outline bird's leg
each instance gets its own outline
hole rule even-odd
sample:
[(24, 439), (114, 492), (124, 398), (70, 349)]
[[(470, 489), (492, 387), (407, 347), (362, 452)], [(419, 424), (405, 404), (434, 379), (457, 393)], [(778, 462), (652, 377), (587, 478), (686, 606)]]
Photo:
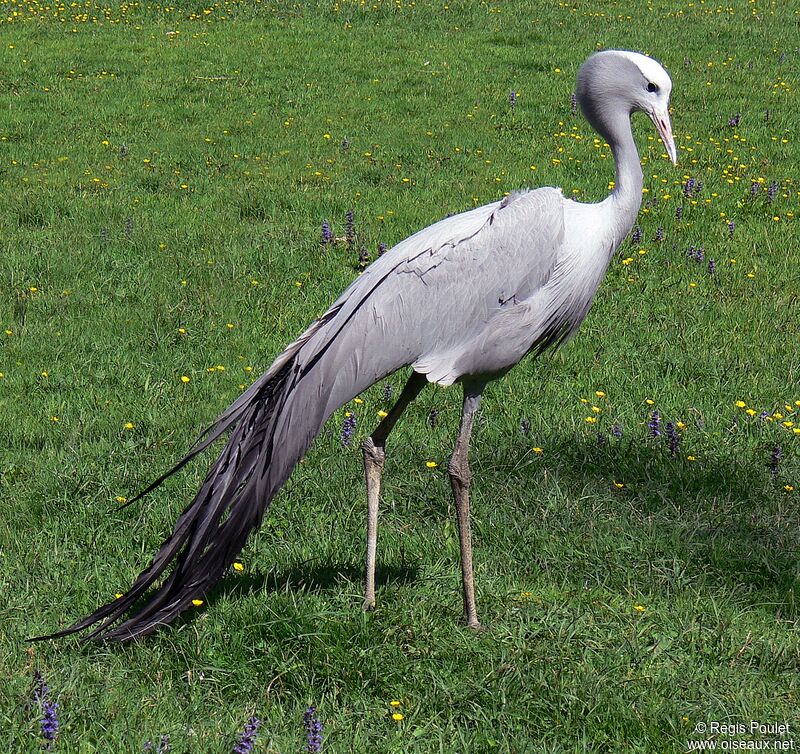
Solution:
[(477, 411), (484, 385), (464, 385), (464, 397), (460, 427), (453, 454), (448, 465), (448, 470), (456, 506), (461, 562), (464, 609), (464, 619), (468, 627), (479, 628), (480, 624), (478, 620), (475, 601), (472, 554), (469, 495), (471, 476), (468, 460), (469, 444), (475, 415)]
[(415, 399), (426, 383), (426, 376), (413, 372), (404, 387), (397, 401), (387, 415), (381, 421), (371, 435), (363, 442), (362, 447), (367, 493), (368, 510), (367, 531), (367, 544), (364, 610), (372, 610), (375, 604), (375, 577), (378, 513), (381, 477), (385, 456), (385, 441), (406, 408)]

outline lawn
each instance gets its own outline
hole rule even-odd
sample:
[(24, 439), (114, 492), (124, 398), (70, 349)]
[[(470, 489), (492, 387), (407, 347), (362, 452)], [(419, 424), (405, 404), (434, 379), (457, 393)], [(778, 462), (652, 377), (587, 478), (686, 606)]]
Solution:
[[(60, 724), (52, 752), (114, 752), (231, 752), (252, 715), (262, 721), (252, 751), (287, 754), (308, 749), (302, 715), (312, 705), (323, 726), (322, 752), (684, 752), (696, 740), (800, 743), (800, 250), (799, 11), (779, 0), (525, 3), (406, 0), (362, 2), (74, 3), (0, 0), (0, 746), (9, 753), (42, 751), (42, 701), (33, 700), (35, 671), (45, 680)], [(672, 115), (680, 164), (671, 166), (647, 117), (633, 118), (646, 182), (639, 224), (612, 262), (592, 310), (575, 339), (560, 351), (523, 363), (487, 390), (473, 440), (473, 530), (481, 633), (463, 628), (455, 517), (446, 469), (460, 414), (461, 390), (427, 387), (390, 439), (383, 488), (376, 611), (361, 612), (366, 505), (359, 446), (402, 387), (404, 373), (379, 383), (332, 417), (232, 569), (203, 604), (173, 626), (131, 645), (82, 644), (73, 639), (30, 644), (25, 639), (62, 628), (129, 587), (204, 478), (211, 452), (134, 506), (118, 507), (182, 456), (201, 431), (318, 315), (380, 250), (443, 217), (526, 186), (555, 185), (582, 201), (599, 201), (614, 177), (612, 156), (573, 107), (574, 74), (598, 46), (640, 50), (661, 60), (673, 77)], [(784, 733), (735, 732), (752, 721), (789, 725)], [(349, 444), (341, 437), (345, 411), (356, 421)], [(320, 243), (326, 220), (337, 241)]]

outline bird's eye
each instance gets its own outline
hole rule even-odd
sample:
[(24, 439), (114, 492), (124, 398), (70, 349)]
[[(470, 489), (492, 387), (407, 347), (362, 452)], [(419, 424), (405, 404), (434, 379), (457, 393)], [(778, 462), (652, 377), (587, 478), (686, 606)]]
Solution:
[(660, 90), (659, 89), (658, 85), (650, 81), (647, 85), (647, 91), (652, 93), (656, 93)]

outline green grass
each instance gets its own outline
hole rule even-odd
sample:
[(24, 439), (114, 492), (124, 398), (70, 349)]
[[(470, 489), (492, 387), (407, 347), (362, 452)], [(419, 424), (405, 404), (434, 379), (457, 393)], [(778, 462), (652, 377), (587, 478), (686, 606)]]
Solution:
[[(609, 2), (547, 4), (458, 2), (220, 3), (207, 15), (199, 2), (171, 9), (153, 4), (103, 6), (90, 0), (78, 9), (0, 3), (0, 373), (0, 743), (6, 751), (39, 751), (38, 709), (28, 703), (35, 668), (44, 674), (60, 707), (59, 752), (140, 752), (145, 741), (168, 733), (175, 752), (226, 752), (252, 713), (264, 720), (256, 752), (301, 752), (303, 709), (315, 703), (325, 726), (324, 752), (685, 752), (695, 725), (704, 721), (800, 723), (798, 611), (799, 436), (781, 422), (800, 422), (798, 178), (797, 13), (781, 2)], [(211, 461), (205, 458), (137, 505), (117, 512), (114, 498), (131, 495), (177, 459), (197, 435), (355, 277), (358, 254), (341, 244), (322, 254), (318, 234), (326, 218), (342, 236), (345, 211), (354, 208), (359, 242), (371, 254), (442, 217), (527, 185), (558, 185), (585, 201), (601, 199), (614, 172), (610, 156), (569, 104), (575, 70), (596, 45), (640, 49), (661, 59), (674, 77), (673, 118), (681, 163), (669, 165), (646, 118), (635, 118), (647, 186), (639, 245), (625, 242), (578, 337), (558, 354), (526, 362), (488, 390), (473, 443), (473, 521), (481, 634), (461, 628), (458, 550), (446, 465), (459, 416), (460, 391), (427, 388), (393, 435), (384, 479), (377, 611), (360, 612), (365, 508), (359, 444), (387, 405), (379, 384), (354, 405), (358, 441), (341, 448), (339, 411), (298, 468), (241, 557), (246, 571), (229, 575), (193, 616), (135, 645), (103, 647), (68, 640), (29, 645), (24, 638), (62, 627), (127, 587), (169, 530)], [(685, 424), (676, 456), (646, 432), (651, 411)], [(694, 204), (682, 195), (689, 175), (705, 184)], [(767, 468), (774, 446), (784, 451), (775, 475)], [(704, 245), (706, 262), (688, 259), (688, 246)], [(401, 700), (402, 722), (391, 720), (390, 700)]]

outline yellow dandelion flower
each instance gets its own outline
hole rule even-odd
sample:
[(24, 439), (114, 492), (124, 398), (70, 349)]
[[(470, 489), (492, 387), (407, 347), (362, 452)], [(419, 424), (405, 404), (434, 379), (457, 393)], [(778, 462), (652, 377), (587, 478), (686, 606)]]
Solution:
[(757, 412), (753, 409), (751, 408), (749, 408), (745, 410), (745, 413), (750, 416), (755, 416)]
[(186, 375), (182, 375), (180, 378), (181, 382), (185, 384), (190, 382), (190, 377)]
[(625, 484), (620, 482), (614, 481), (613, 484), (616, 489), (623, 489), (625, 486)]
[(745, 408), (746, 404), (745, 402), (741, 400), (737, 400), (735, 403), (735, 406), (739, 408)]
[(128, 498), (124, 496), (116, 496), (115, 498), (115, 502), (122, 504), (127, 502)]
[(426, 467), (430, 469), (436, 468), (438, 465), (438, 463), (434, 461), (427, 461), (426, 463)]
[(47, 378), (49, 377), (49, 373), (46, 371), (42, 371), (41, 373), (41, 377), (43, 378)]
[(598, 414), (602, 412), (602, 410), (600, 407), (596, 406), (592, 406), (591, 409), (593, 413)]
[(244, 571), (244, 566), (240, 561), (239, 563), (238, 561), (233, 563), (233, 567), (235, 571), (240, 572)]
[(589, 416), (584, 419), (584, 421), (589, 424), (594, 424), (597, 422), (597, 418), (594, 416)]
[(583, 404), (588, 404), (589, 402), (589, 400), (585, 398), (581, 398), (580, 401)]
[(533, 447), (532, 449), (534, 453), (538, 455), (542, 455), (544, 451), (543, 448), (539, 447)]
[(127, 430), (131, 430), (135, 428), (135, 427), (134, 423), (130, 422), (126, 422), (124, 426), (125, 429)]
[(693, 462), (697, 460), (696, 456), (692, 455), (688, 455), (687, 457), (687, 461)]
[(398, 700), (393, 700), (388, 704), (393, 707), (399, 707), (401, 704), (402, 703)]
[(60, 420), (61, 419), (57, 416), (51, 416), (50, 418), (52, 423), (58, 423)]
[(228, 329), (232, 329), (234, 328), (234, 324), (232, 323), (226, 323), (227, 330)]
[(355, 398), (354, 399), (354, 403), (359, 404), (359, 405), (364, 403), (363, 399), (357, 397)]
[(645, 400), (645, 403), (650, 406), (654, 405), (655, 401), (649, 398)]
[(641, 604), (637, 604), (633, 606), (633, 609), (638, 612), (644, 612), (646, 608), (642, 605)]
[(794, 422), (788, 420), (782, 422), (782, 425), (787, 428), (790, 428), (794, 426)]
[(785, 491), (790, 492), (794, 491), (794, 486), (793, 486), (789, 484), (785, 484), (783, 488)]
[(794, 427), (793, 429), (792, 427), (792, 432), (797, 435), (800, 435), (800, 427)]
[(392, 719), (397, 722), (399, 722), (403, 720), (404, 719), (404, 715), (402, 713), (396, 712), (392, 714)]
[(383, 410), (378, 410), (377, 413), (378, 417), (383, 418), (387, 417), (389, 413)]
[(599, 391), (595, 391), (595, 395), (600, 398), (602, 398), (606, 396), (606, 393), (598, 390)]
[(115, 593), (115, 598), (118, 599), (122, 598), (125, 595), (122, 593)]
[(196, 606), (194, 607), (199, 607), (203, 605), (204, 601), (201, 599), (193, 599), (192, 601), (192, 605)]
[(679, 430), (683, 430), (685, 429), (687, 425), (683, 422), (682, 421), (678, 421), (677, 423), (676, 421), (676, 426)]

